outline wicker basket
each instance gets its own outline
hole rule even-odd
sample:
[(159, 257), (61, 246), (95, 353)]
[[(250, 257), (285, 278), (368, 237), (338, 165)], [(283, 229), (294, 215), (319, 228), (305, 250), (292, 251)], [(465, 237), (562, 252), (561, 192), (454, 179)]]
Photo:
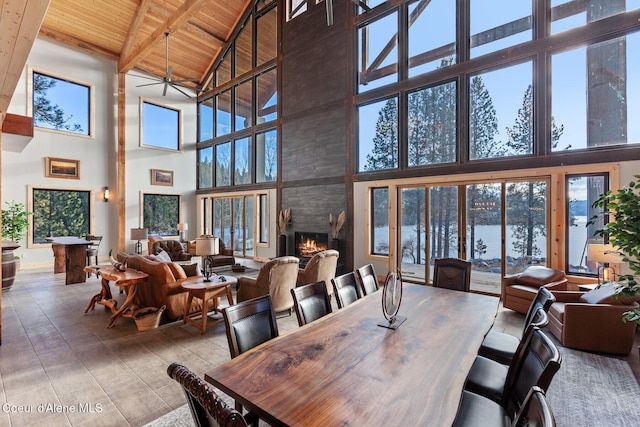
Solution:
[(150, 307), (146, 307), (138, 310), (134, 313), (133, 317), (137, 327), (138, 331), (145, 331), (157, 328), (160, 322), (162, 314), (166, 307), (164, 305), (160, 308)]

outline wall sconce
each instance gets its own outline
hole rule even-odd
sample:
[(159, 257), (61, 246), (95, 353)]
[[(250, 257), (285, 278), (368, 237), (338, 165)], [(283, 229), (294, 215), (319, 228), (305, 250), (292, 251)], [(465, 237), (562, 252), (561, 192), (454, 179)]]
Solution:
[(618, 264), (622, 262), (622, 256), (618, 254), (611, 244), (589, 244), (587, 258), (590, 261), (598, 263), (598, 284), (606, 283), (615, 279), (615, 269), (609, 265), (613, 263)]
[(103, 189), (103, 200), (104, 202), (108, 202), (110, 197), (109, 188), (105, 186)]

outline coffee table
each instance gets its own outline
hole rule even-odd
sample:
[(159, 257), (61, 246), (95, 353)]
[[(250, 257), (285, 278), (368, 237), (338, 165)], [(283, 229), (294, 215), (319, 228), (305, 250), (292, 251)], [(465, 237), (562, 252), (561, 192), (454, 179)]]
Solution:
[[(231, 286), (238, 282), (237, 278), (232, 276), (214, 275), (208, 283), (205, 279), (201, 276), (186, 280), (181, 284), (182, 288), (189, 291), (189, 296), (186, 303), (184, 312), (183, 323), (188, 322), (200, 327), (202, 335), (206, 332), (206, 328), (209, 309), (209, 301), (214, 300), (213, 307), (215, 312), (219, 312), (218, 303), (218, 298), (226, 293), (230, 305), (234, 305)], [(194, 297), (202, 300), (202, 304), (201, 319), (199, 320), (189, 316), (189, 311)]]

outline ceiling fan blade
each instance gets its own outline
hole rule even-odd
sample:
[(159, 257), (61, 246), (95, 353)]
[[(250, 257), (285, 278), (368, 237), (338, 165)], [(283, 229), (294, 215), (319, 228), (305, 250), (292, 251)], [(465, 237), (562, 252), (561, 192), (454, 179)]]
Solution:
[(164, 82), (162, 81), (157, 81), (157, 82), (145, 84), (135, 86), (137, 87), (143, 87), (155, 85), (161, 84)]
[(163, 92), (163, 96), (167, 96), (166, 95), (168, 84), (166, 81), (164, 84)]
[(182, 90), (178, 86), (171, 83), (169, 83), (169, 85), (184, 95), (188, 98), (192, 98), (191, 97), (189, 94)]
[(192, 79), (185, 79), (173, 80), (170, 82), (175, 83), (194, 82), (199, 82), (199, 79), (195, 78), (190, 78)]
[(131, 77), (147, 79), (148, 80), (153, 80), (161, 82), (164, 80), (160, 77), (154, 76), (134, 75), (132, 73)]

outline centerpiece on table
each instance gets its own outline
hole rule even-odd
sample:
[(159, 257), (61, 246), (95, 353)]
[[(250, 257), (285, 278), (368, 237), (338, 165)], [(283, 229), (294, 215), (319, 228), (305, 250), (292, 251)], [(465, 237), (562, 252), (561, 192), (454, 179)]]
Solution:
[[(586, 226), (594, 224), (601, 218), (606, 220), (604, 226), (595, 231), (595, 235), (608, 238), (616, 253), (622, 256), (622, 261), (628, 264), (631, 274), (618, 275), (616, 282), (616, 294), (637, 300), (640, 295), (640, 286), (637, 280), (640, 276), (640, 175), (634, 175), (635, 181), (630, 182), (628, 186), (614, 192), (610, 190), (603, 194), (593, 203), (593, 207), (602, 208), (603, 212), (595, 215), (589, 219)], [(624, 321), (634, 321), (640, 324), (640, 310), (636, 309), (624, 314)]]

